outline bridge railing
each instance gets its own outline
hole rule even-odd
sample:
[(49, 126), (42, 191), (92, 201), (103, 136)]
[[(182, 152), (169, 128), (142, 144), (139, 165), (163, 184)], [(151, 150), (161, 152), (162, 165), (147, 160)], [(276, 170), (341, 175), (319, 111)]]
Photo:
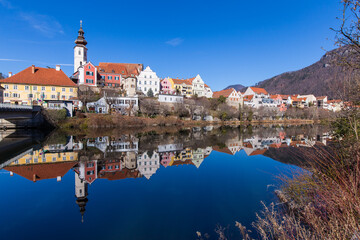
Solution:
[(0, 111), (3, 110), (32, 110), (33, 108), (32, 106), (20, 105), (11, 104), (5, 103), (0, 103)]

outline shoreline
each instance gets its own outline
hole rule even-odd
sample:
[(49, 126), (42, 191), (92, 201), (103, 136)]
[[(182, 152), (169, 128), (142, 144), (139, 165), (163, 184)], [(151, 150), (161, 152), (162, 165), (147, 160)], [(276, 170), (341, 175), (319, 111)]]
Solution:
[(111, 130), (115, 129), (124, 130), (139, 130), (145, 129), (172, 128), (178, 130), (185, 127), (225, 126), (270, 125), (287, 125), (320, 124), (321, 122), (316, 120), (302, 119), (272, 120), (234, 121), (211, 121), (179, 119), (179, 118), (171, 116), (167, 117), (158, 117), (154, 118), (129, 116), (113, 115), (94, 115), (90, 114), (83, 118), (76, 117), (67, 119), (58, 123), (57, 128), (66, 131), (85, 133), (89, 131), (104, 130)]

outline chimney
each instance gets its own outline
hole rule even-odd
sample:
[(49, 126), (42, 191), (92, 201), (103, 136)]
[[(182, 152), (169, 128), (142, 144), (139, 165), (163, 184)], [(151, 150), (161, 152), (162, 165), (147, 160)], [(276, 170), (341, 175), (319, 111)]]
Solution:
[(56, 65), (56, 71), (60, 71), (61, 69), (60, 65)]
[(35, 72), (35, 65), (32, 65), (32, 74), (36, 73)]
[(8, 77), (11, 77), (13, 75), (12, 72), (9, 72), (8, 75)]

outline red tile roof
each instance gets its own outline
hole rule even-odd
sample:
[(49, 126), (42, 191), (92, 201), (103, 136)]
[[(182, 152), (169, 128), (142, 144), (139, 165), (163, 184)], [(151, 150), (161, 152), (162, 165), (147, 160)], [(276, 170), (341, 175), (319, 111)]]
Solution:
[[(57, 69), (36, 67), (30, 66), (22, 71), (10, 77), (0, 80), (0, 83), (27, 84), (30, 85), (57, 86), (76, 87), (77, 85), (68, 77), (66, 75), (62, 70), (57, 71)], [(34, 73), (32, 72), (34, 68)]]
[(101, 62), (97, 68), (99, 73), (111, 73), (120, 74), (124, 76), (129, 76), (133, 75), (134, 76), (138, 76), (143, 69), (143, 65), (141, 64), (118, 63), (105, 63)]
[(4, 168), (5, 170), (13, 172), (31, 181), (37, 181), (47, 179), (57, 178), (59, 176), (63, 177), (69, 170), (77, 164), (77, 162), (60, 162), (58, 163), (49, 163), (33, 164), (21, 165), (9, 166)]
[(219, 91), (213, 93), (213, 98), (219, 98), (221, 96), (226, 97), (226, 98), (230, 96), (230, 95), (234, 90), (236, 93), (235, 89), (231, 88), (229, 89), (227, 89)]
[(262, 155), (268, 150), (266, 149), (258, 149), (254, 151), (248, 156), (260, 155)]
[(248, 96), (244, 96), (243, 100), (246, 101), (251, 101), (253, 99), (254, 95), (246, 95)]
[(269, 93), (263, 88), (251, 87), (249, 88), (251, 89), (257, 94), (261, 94), (262, 93), (266, 95), (267, 94)]
[(174, 84), (181, 84), (192, 85), (192, 81), (196, 78), (184, 79), (174, 79), (173, 77), (172, 81), (173, 79)]
[(233, 154), (228, 147), (221, 148), (218, 146), (214, 146), (213, 149), (214, 151), (219, 152), (225, 153), (230, 155), (234, 155)]
[(328, 103), (340, 103), (343, 101), (341, 100), (337, 100), (339, 99), (335, 100), (329, 100)]

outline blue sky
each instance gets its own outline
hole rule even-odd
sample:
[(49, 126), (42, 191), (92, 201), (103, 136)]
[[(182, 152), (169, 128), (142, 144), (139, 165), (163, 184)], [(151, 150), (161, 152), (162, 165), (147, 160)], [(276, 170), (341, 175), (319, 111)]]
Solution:
[(161, 77), (174, 77), (187, 78), (200, 74), (205, 82), (215, 90), (219, 90), (231, 84), (242, 84), (248, 86), (284, 72), (301, 69), (317, 61), (325, 53), (323, 49), (330, 50), (334, 48), (334, 34), (329, 28), (339, 26), (337, 18), (341, 13), (341, 0), (268, 0), (248, 1), (242, 0), (204, 1), (200, 0), (164, 1), (111, 1), (105, 0), (84, 2), (63, 0), (59, 1), (47, 1), (0, 0), (0, 73), (17, 72), (31, 65), (53, 67), (59, 63), (67, 75), (71, 75), (73, 68), (73, 48), (79, 26), (79, 21), (83, 19), (83, 26), (88, 44), (88, 59), (96, 64), (100, 62), (115, 62), (142, 63), (151, 67)]

